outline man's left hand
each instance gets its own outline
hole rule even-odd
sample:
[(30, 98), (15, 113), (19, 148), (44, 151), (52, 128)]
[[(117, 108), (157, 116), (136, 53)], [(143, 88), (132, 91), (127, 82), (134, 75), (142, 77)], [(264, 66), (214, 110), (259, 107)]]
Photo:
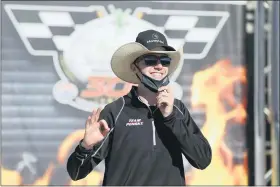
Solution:
[(172, 91), (170, 86), (164, 86), (160, 88), (159, 88), (156, 99), (157, 99), (157, 106), (160, 110), (163, 116), (166, 117), (170, 115), (171, 114), (173, 110), (174, 98), (173, 91)]

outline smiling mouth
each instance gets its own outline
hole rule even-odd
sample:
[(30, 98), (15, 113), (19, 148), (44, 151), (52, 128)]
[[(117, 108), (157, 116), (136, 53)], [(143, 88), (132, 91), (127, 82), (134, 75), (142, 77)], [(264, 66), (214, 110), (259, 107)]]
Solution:
[(153, 73), (150, 74), (157, 77), (163, 76), (162, 75), (162, 74), (157, 72), (153, 72)]

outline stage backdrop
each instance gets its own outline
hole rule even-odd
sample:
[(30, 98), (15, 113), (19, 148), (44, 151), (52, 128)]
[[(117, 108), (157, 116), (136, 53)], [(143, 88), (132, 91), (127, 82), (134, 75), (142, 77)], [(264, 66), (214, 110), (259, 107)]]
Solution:
[(204, 171), (196, 170), (185, 160), (185, 174), (188, 185), (247, 185), (247, 157), (245, 137), (246, 102), (245, 95), (246, 83), (243, 48), (243, 9), (241, 5), (206, 4), (187, 2), (170, 3), (166, 2), (34, 2), (3, 2), (2, 13), (2, 103), (2, 132), (1, 181), (2, 185), (101, 185), (104, 168), (104, 161), (84, 179), (76, 182), (70, 180), (66, 170), (66, 162), (70, 154), (83, 136), (85, 120), (93, 109), (106, 104), (127, 93), (132, 86), (116, 78), (110, 69), (110, 58), (115, 49), (124, 43), (134, 41), (138, 32), (147, 29), (156, 29), (165, 33), (170, 44), (182, 52), (183, 57), (179, 68), (172, 78), (172, 82), (177, 98), (181, 99), (189, 109), (194, 119), (212, 146), (213, 156), (211, 165)]

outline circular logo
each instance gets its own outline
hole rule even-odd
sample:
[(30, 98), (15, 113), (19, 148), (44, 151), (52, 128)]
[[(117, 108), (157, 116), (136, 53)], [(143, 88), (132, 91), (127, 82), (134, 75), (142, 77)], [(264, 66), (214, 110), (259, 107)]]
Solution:
[[(71, 34), (70, 44), (63, 52), (63, 56), (60, 61), (58, 74), (62, 77), (66, 77), (66, 80), (60, 81), (55, 86), (53, 90), (53, 94), (56, 100), (60, 103), (70, 105), (78, 109), (90, 112), (95, 108), (102, 107), (111, 102), (126, 94), (130, 91), (132, 85), (121, 80), (114, 75), (110, 65), (111, 57), (117, 48), (125, 44), (135, 40), (139, 32), (150, 29), (154, 29), (156, 26), (151, 23), (144, 20), (140, 20), (136, 17), (129, 15), (123, 17), (122, 24), (118, 24), (116, 15), (109, 15), (105, 17), (95, 19), (86, 23)], [(153, 32), (152, 37), (155, 40), (159, 39), (159, 34)], [(172, 76), (172, 80), (176, 79), (176, 76)]]
[(140, 20), (136, 17), (129, 15), (122, 17), (122, 24), (117, 24), (119, 18), (115, 15), (112, 14), (105, 17), (95, 19), (88, 22), (78, 29), (74, 31), (71, 35), (70, 45), (64, 50), (62, 59), (60, 61), (61, 73), (65, 75), (68, 80), (62, 81), (56, 85), (53, 91), (53, 94), (58, 102), (64, 104), (68, 104), (82, 110), (91, 112), (93, 108), (102, 107), (120, 97), (126, 94), (130, 91), (132, 85), (121, 80), (114, 75), (110, 65), (111, 57), (117, 48), (126, 43), (128, 43), (134, 40), (139, 32), (150, 29), (154, 29), (156, 26), (144, 20)]
[(155, 33), (152, 35), (153, 39), (158, 39), (159, 38), (158, 34)]

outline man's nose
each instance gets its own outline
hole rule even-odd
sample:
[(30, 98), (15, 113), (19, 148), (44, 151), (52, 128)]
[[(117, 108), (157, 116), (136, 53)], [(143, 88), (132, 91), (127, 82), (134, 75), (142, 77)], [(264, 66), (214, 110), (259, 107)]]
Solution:
[(162, 69), (163, 67), (159, 60), (158, 60), (156, 65), (153, 67), (156, 69)]

